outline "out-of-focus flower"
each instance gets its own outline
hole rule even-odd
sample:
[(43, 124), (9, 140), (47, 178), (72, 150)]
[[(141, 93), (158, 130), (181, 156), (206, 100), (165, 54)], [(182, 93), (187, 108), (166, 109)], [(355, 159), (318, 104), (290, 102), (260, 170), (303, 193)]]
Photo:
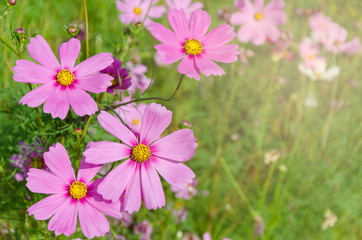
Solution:
[(327, 34), (330, 24), (332, 24), (332, 20), (328, 17), (323, 14), (324, 13), (318, 12), (310, 17), (309, 22), (309, 28), (313, 31), (315, 31), (321, 33)]
[[(207, 232), (203, 234), (203, 240), (212, 240), (211, 236), (209, 232)], [(229, 238), (222, 238), (222, 240), (232, 240)]]
[(281, 164), (279, 167), (279, 170), (282, 172), (286, 172), (287, 170), (287, 166), (285, 164)]
[(125, 227), (127, 227), (131, 226), (131, 225), (133, 222), (132, 215), (131, 215), (126, 212), (124, 212), (123, 214), (122, 212), (122, 217), (121, 221)]
[(164, 63), (160, 60), (160, 56), (157, 54), (155, 54), (154, 57), (154, 61), (156, 65), (156, 66), (170, 68), (170, 65)]
[(325, 230), (329, 227), (333, 227), (337, 221), (338, 219), (336, 215), (329, 209), (328, 208), (325, 212), (324, 216), (324, 220), (321, 227), (322, 227), (323, 230)]
[[(115, 110), (124, 122), (132, 131), (135, 135), (139, 136), (139, 135), (141, 128), (142, 117), (147, 106), (147, 104), (141, 103), (140, 103), (136, 105), (135, 103), (131, 103), (131, 104), (124, 105), (116, 109)], [(122, 100), (122, 102), (127, 102), (131, 100), (131, 98), (127, 97)]]
[(307, 67), (302, 63), (301, 62), (298, 66), (299, 71), (303, 74), (307, 76), (312, 80), (315, 81), (319, 80), (326, 81), (330, 82), (331, 81), (336, 77), (338, 76), (340, 72), (340, 68), (337, 66), (333, 66), (327, 69), (326, 62), (324, 61), (320, 61), (316, 63), (314, 68)]
[(218, 9), (217, 14), (219, 19), (224, 22), (228, 22), (228, 23), (230, 22), (230, 18), (233, 13), (233, 9), (230, 7), (226, 7)]
[(247, 66), (248, 64), (248, 59), (254, 56), (254, 52), (252, 50), (248, 49), (240, 48), (239, 51), (240, 53), (239, 57), (241, 61), (243, 64), (243, 65)]
[(101, 126), (107, 131), (119, 139), (122, 143), (102, 141), (93, 143), (83, 154), (86, 158), (86, 163), (101, 164), (124, 160), (124, 161), (109, 173), (98, 187), (98, 193), (102, 194), (105, 199), (116, 201), (121, 198), (123, 204), (122, 209), (130, 214), (140, 209), (142, 201), (147, 209), (155, 209), (160, 208), (165, 205), (165, 197), (161, 182), (158, 173), (168, 182), (172, 185), (181, 188), (186, 188), (188, 183), (192, 183), (195, 173), (183, 163), (193, 157), (197, 145), (191, 129), (181, 129), (162, 138), (158, 138), (171, 122), (172, 118), (172, 112), (158, 104), (152, 103), (145, 108), (141, 124), (141, 129), (138, 137), (116, 117), (102, 110), (98, 116), (98, 120)]
[[(144, 25), (147, 26), (152, 22), (151, 18), (161, 18), (165, 13), (167, 9), (163, 6), (154, 6), (159, 0), (126, 0), (120, 1), (122, 0), (116, 0), (116, 4), (117, 8), (121, 13), (119, 16), (121, 22), (125, 24), (136, 23), (140, 23), (144, 21)], [(148, 17), (145, 19), (146, 15)], [(152, 3), (152, 6), (149, 5)]]
[(127, 63), (127, 67), (129, 71), (132, 81), (132, 85), (128, 88), (128, 92), (132, 95), (136, 93), (136, 92), (138, 88), (142, 94), (146, 89), (148, 89), (151, 83), (151, 79), (146, 76), (145, 74), (147, 71), (147, 67), (144, 65), (140, 64), (134, 65), (133, 62), (129, 61)]
[(260, 216), (256, 216), (254, 220), (254, 234), (255, 236), (259, 236), (263, 235), (265, 227), (263, 218)]
[(192, 128), (192, 123), (186, 120), (183, 120), (181, 123), (183, 128)]
[(268, 165), (273, 162), (275, 162), (279, 159), (280, 155), (280, 152), (278, 150), (274, 149), (272, 149), (272, 150), (264, 154), (264, 162), (267, 166)]
[[(29, 171), (26, 185), (33, 193), (53, 194), (45, 198), (28, 208), (29, 215), (33, 215), (36, 220), (44, 220), (51, 217), (48, 226), (48, 231), (55, 231), (55, 235), (65, 234), (68, 237), (74, 233), (77, 223), (77, 217), (79, 217), (80, 226), (83, 233), (88, 238), (103, 236), (110, 228), (108, 221), (103, 214), (118, 218), (122, 217), (120, 210), (120, 201), (114, 202), (103, 200), (102, 196), (97, 193), (97, 187), (104, 179), (92, 180), (102, 165), (93, 165), (85, 163), (84, 158), (81, 161), (77, 177), (76, 178), (66, 149), (59, 142), (54, 147), (50, 147), (48, 152), (44, 153), (44, 157), (46, 164), (51, 172), (33, 168)], [(91, 141), (87, 147), (93, 143)]]
[(273, 49), (272, 61), (278, 61), (283, 60), (292, 61), (294, 58), (294, 54), (291, 50), (291, 45), (293, 42), (293, 35), (291, 31), (290, 30), (286, 30), (281, 32), (281, 35), (278, 41), (276, 43), (275, 41), (275, 46)]
[(175, 209), (172, 209), (172, 215), (176, 217), (177, 218), (176, 223), (178, 224), (185, 221), (188, 215), (188, 211), (186, 207), (184, 206), (176, 206), (178, 205), (176, 202), (175, 207)]
[(8, 3), (13, 6), (15, 6), (17, 2), (17, 0), (8, 0)]
[(334, 53), (343, 53), (352, 55), (360, 51), (360, 41), (359, 37), (356, 37), (351, 40), (347, 42), (346, 43), (348, 33), (346, 29), (340, 26), (336, 23), (332, 23), (329, 27), (327, 33), (325, 37), (321, 39), (321, 41), (327, 50)]
[(193, 3), (192, 4), (192, 0), (166, 0), (166, 2), (169, 8), (172, 9), (183, 9), (185, 12), (187, 19), (189, 20), (191, 15), (193, 11), (200, 9), (202, 9), (203, 5), (202, 3), (197, 1)]
[(311, 16), (315, 14), (316, 12), (317, 14), (317, 10), (313, 9), (303, 9), (295, 8), (294, 10), (296, 14), (297, 15), (302, 17), (307, 16)]
[(168, 10), (168, 16), (169, 22), (174, 32), (170, 31), (169, 29), (158, 23), (152, 23), (149, 27), (151, 33), (161, 44), (156, 45), (157, 53), (161, 57), (160, 60), (165, 63), (170, 64), (182, 59), (177, 69), (179, 72), (200, 81), (200, 76), (199, 72), (207, 76), (214, 75), (216, 76), (225, 74), (224, 70), (211, 60), (227, 63), (235, 62), (237, 59), (238, 50), (237, 52), (238, 45), (234, 44), (226, 44), (233, 40), (235, 36), (233, 28), (226, 24), (222, 24), (206, 34), (211, 22), (211, 18), (207, 12), (202, 10), (195, 10), (192, 14), (188, 23), (184, 10)]
[(318, 101), (314, 95), (310, 95), (308, 96), (304, 99), (304, 103), (303, 101), (305, 107), (314, 108), (316, 108), (318, 105)]
[(198, 183), (196, 179), (193, 179), (193, 182), (189, 184), (188, 183), (186, 188), (180, 188), (176, 186), (171, 186), (171, 190), (175, 193), (177, 198), (182, 198), (186, 200), (188, 200), (195, 196), (197, 193), (197, 188), (196, 190), (197, 183)]
[(141, 234), (140, 239), (141, 240), (151, 240), (151, 234), (153, 229), (152, 226), (148, 220), (145, 220), (133, 226), (133, 230), (134, 234)]
[(126, 68), (122, 68), (122, 62), (114, 57), (114, 61), (111, 65), (104, 69), (99, 72), (107, 74), (113, 77), (112, 84), (112, 85), (107, 88), (107, 92), (115, 94), (115, 90), (124, 90), (130, 87), (132, 83), (131, 78)]
[(39, 35), (35, 38), (31, 38), (27, 48), (30, 56), (40, 64), (24, 60), (16, 60), (16, 66), (13, 68), (14, 72), (13, 79), (18, 82), (22, 82), (42, 85), (28, 93), (21, 99), (19, 103), (26, 104), (30, 107), (37, 107), (44, 103), (43, 112), (52, 114), (53, 119), (57, 117), (64, 119), (68, 113), (70, 104), (75, 113), (80, 116), (88, 115), (92, 115), (98, 110), (98, 106), (91, 96), (86, 91), (97, 93), (105, 92), (111, 84), (112, 77), (106, 74), (98, 73), (113, 62), (112, 53), (100, 53), (74, 66), (80, 51), (80, 41), (76, 39), (72, 39), (67, 42), (63, 43), (59, 46), (59, 51), (60, 65), (48, 44), (42, 36)]
[(267, 40), (274, 42), (278, 40), (280, 36), (280, 30), (275, 26), (279, 25), (283, 25), (287, 20), (286, 13), (282, 10), (285, 6), (284, 0), (272, 0), (264, 7), (264, 0), (255, 0), (253, 5), (249, 0), (236, 0), (235, 4), (239, 11), (233, 14), (230, 19), (230, 23), (233, 25), (242, 25), (237, 33), (237, 38), (242, 42), (247, 42), (251, 41), (255, 45), (260, 45), (264, 44)]
[(311, 38), (304, 38), (302, 42), (300, 43), (299, 48), (299, 53), (303, 60), (303, 64), (308, 68), (312, 68), (316, 67), (317, 63), (322, 61), (326, 61), (326, 59), (324, 57), (318, 56), (320, 50), (318, 45), (314, 44)]
[(38, 142), (34, 143), (33, 147), (32, 147), (24, 142), (25, 141), (20, 141), (18, 145), (18, 147), (21, 153), (19, 154), (15, 154), (10, 157), (10, 165), (16, 168), (20, 169), (20, 173), (15, 173), (14, 178), (18, 181), (23, 181), (27, 176), (27, 174), (30, 168), (38, 168), (43, 169), (48, 171), (48, 169), (45, 164), (43, 157), (43, 154), (44, 148), (40, 146)]
[(230, 140), (234, 142), (238, 140), (240, 137), (241, 136), (237, 133), (233, 133), (232, 135), (231, 133)]

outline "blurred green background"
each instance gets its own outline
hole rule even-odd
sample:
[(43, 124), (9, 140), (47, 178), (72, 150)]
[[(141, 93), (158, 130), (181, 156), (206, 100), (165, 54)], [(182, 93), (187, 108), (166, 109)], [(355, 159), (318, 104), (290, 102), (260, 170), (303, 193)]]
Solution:
[[(254, 50), (255, 56), (249, 59), (249, 66), (243, 67), (241, 61), (230, 64), (220, 64), (227, 74), (221, 77), (202, 77), (199, 82), (193, 79), (185, 78), (180, 90), (171, 102), (159, 102), (174, 112), (173, 122), (167, 131), (174, 132), (182, 120), (191, 121), (198, 145), (196, 155), (187, 163), (195, 172), (199, 182), (197, 196), (188, 201), (176, 199), (168, 184), (164, 184), (167, 205), (164, 209), (148, 211), (144, 208), (134, 216), (136, 223), (148, 218), (153, 227), (152, 239), (176, 239), (176, 232), (193, 233), (199, 236), (206, 232), (210, 233), (213, 239), (228, 237), (232, 239), (362, 239), (362, 207), (361, 176), (362, 166), (361, 55), (347, 56), (323, 53), (329, 65), (336, 64), (341, 68), (341, 74), (332, 82), (312, 82), (298, 72), (297, 66), (300, 61), (297, 48), (303, 37), (310, 35), (307, 15), (301, 16), (295, 13), (301, 9), (306, 15), (319, 10), (349, 31), (349, 39), (355, 36), (362, 37), (362, 1), (318, 0), (293, 1), (286, 0), (287, 23), (280, 29), (292, 31), (294, 38), (293, 52), (297, 55), (294, 61), (272, 61), (272, 45), (268, 44), (258, 47), (233, 40), (242, 47)], [(22, 140), (31, 143), (45, 135), (41, 133), (34, 109), (18, 105), (18, 101), (29, 91), (27, 84), (13, 82), (11, 69), (18, 57), (1, 44), (0, 49), (0, 100), (1, 104), (0, 125), (0, 185), (0, 223), (4, 225), (0, 239), (51, 239), (55, 235), (47, 230), (47, 221), (37, 221), (27, 215), (26, 210), (29, 206), (42, 198), (41, 194), (32, 194), (25, 186), (25, 182), (16, 182), (13, 177), (16, 171), (9, 164), (9, 156), (18, 153), (17, 144)], [(153, 57), (156, 51), (153, 47), (157, 42), (145, 29), (129, 44), (137, 28), (131, 26), (131, 35), (124, 34), (125, 26), (119, 21), (115, 1), (88, 0), (90, 55), (105, 51), (115, 53), (119, 50), (123, 61), (133, 60), (137, 55), (149, 69), (147, 75), (154, 78), (154, 84), (145, 96), (169, 97), (176, 86), (179, 76), (176, 70), (178, 63), (168, 67), (156, 67)], [(32, 35), (41, 34), (48, 42), (56, 55), (59, 44), (69, 39), (65, 28), (74, 21), (84, 21), (84, 11), (82, 1), (51, 1), (19, 0), (16, 6), (8, 9), (6, 14), (1, 17), (3, 31), (10, 39), (12, 30), (22, 26)], [(39, 107), (40, 116), (46, 128), (47, 146), (62, 141), (73, 159), (77, 153), (74, 144), (78, 137), (72, 130), (77, 127), (83, 128), (87, 119), (78, 117), (73, 114), (64, 121), (53, 119)], [(212, 18), (211, 29), (222, 23), (217, 14), (219, 9), (231, 8), (235, 12), (234, 1), (201, 1)], [(110, 138), (94, 118), (89, 128), (97, 134), (86, 135), (85, 142)], [(118, 224), (112, 224), (112, 237), (122, 233), (127, 239), (140, 239), (130, 229)], [(331, 209), (338, 219), (334, 226), (322, 231), (321, 227), (326, 209)], [(172, 209), (186, 206), (189, 212), (186, 222), (177, 224), (171, 213)], [(264, 164), (264, 154), (276, 148), (280, 153), (280, 158), (274, 163), (268, 165)], [(313, 94), (319, 102), (316, 108), (305, 107), (304, 100), (309, 94)], [(255, 236), (254, 229), (264, 224), (264, 233)], [(115, 98), (107, 95), (103, 100), (103, 105), (114, 102)], [(85, 239), (78, 227), (76, 232), (70, 239), (78, 237)], [(7, 1), (1, 0), (0, 13), (5, 11)], [(85, 42), (79, 59), (85, 59)], [(169, 27), (165, 15), (159, 22)], [(23, 58), (31, 60), (25, 50)], [(282, 165), (286, 165), (286, 171), (279, 170)], [(63, 234), (59, 239), (67, 239)]]

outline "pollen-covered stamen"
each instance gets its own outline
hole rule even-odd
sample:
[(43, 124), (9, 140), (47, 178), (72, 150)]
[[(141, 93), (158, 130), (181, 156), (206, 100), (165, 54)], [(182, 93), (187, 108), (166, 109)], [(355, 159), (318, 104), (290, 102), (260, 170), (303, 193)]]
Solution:
[(132, 151), (131, 158), (133, 160), (137, 162), (142, 163), (146, 161), (151, 155), (151, 153), (149, 147), (143, 144), (138, 144), (140, 145), (135, 146)]
[(115, 77), (111, 82), (112, 83), (111, 87), (113, 87), (117, 85), (118, 81)]
[(75, 181), (70, 185), (69, 189), (69, 193), (71, 196), (73, 198), (78, 200), (86, 196), (87, 191), (87, 187), (83, 182)]
[(139, 125), (139, 120), (135, 119), (132, 120), (133, 124), (137, 125), (138, 123)]
[(141, 13), (141, 9), (138, 7), (137, 6), (134, 10), (134, 12), (136, 15), (140, 15)]
[(309, 56), (308, 54), (308, 59), (311, 60), (315, 59), (314, 58), (314, 55), (310, 54)]
[(195, 39), (190, 39), (186, 41), (184, 45), (184, 48), (187, 54), (196, 55), (202, 53), (203, 47), (203, 46), (199, 40)]
[(259, 21), (263, 19), (263, 14), (261, 12), (257, 12), (259, 13), (256, 13), (254, 17), (255, 19), (255, 20)]
[(73, 82), (75, 78), (73, 73), (70, 70), (64, 69), (60, 71), (59, 71), (56, 77), (57, 78), (57, 82), (61, 85), (65, 86), (69, 86)]

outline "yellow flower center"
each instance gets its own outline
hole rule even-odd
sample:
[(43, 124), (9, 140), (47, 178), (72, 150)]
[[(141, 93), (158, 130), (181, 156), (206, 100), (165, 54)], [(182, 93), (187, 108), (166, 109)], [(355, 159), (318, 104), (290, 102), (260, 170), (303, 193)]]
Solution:
[(338, 47), (341, 43), (341, 42), (337, 40), (337, 41), (334, 42), (334, 45)]
[(69, 193), (71, 196), (73, 198), (78, 200), (84, 197), (86, 197), (85, 196), (87, 192), (87, 186), (82, 182), (74, 181), (69, 188)]
[(260, 12), (259, 12), (255, 14), (254, 18), (258, 21), (262, 20), (263, 18), (263, 14)]
[(59, 71), (56, 77), (57, 78), (57, 82), (61, 85), (65, 86), (69, 86), (74, 80), (74, 75), (70, 70), (64, 69), (60, 71)]
[(131, 158), (133, 160), (137, 162), (141, 163), (147, 160), (151, 155), (150, 148), (143, 144), (138, 144), (140, 145), (135, 146), (132, 151)]
[(132, 122), (134, 122), (132, 123), (136, 125), (139, 124), (139, 120), (135, 119), (134, 118)]
[(196, 39), (190, 39), (186, 41), (184, 45), (184, 48), (187, 54), (196, 55), (202, 53), (203, 47), (200, 41)]
[(321, 78), (321, 73), (317, 72), (315, 72), (315, 75), (318, 79)]
[(142, 14), (141, 13), (141, 9), (138, 7), (137, 6), (134, 10), (134, 13), (138, 15)]
[(308, 57), (309, 60), (313, 60), (314, 59), (314, 55), (310, 54)]
[(118, 82), (116, 78), (115, 78), (110, 82), (112, 83), (111, 87), (117, 86), (116, 85)]

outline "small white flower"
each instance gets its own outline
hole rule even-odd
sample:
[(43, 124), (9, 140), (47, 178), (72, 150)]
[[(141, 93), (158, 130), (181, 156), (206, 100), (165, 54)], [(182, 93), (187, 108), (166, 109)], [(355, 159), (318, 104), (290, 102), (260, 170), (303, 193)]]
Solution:
[(338, 220), (336, 215), (329, 209), (328, 208), (325, 212), (324, 217), (324, 222), (322, 224), (322, 229), (324, 230), (328, 228), (329, 227), (333, 227), (337, 221)]
[(304, 99), (304, 106), (307, 107), (312, 108), (316, 108), (318, 105), (318, 100), (312, 95), (308, 96)]
[(274, 149), (264, 154), (264, 163), (267, 165), (273, 162), (275, 162), (279, 159), (280, 155), (280, 152), (278, 150)]
[(320, 61), (316, 64), (315, 68), (311, 68), (307, 67), (302, 63), (301, 62), (298, 66), (299, 71), (303, 74), (307, 76), (312, 80), (316, 81), (318, 80), (327, 81), (329, 82), (339, 75), (341, 69), (337, 66), (333, 66), (327, 69), (326, 62), (324, 61)]

